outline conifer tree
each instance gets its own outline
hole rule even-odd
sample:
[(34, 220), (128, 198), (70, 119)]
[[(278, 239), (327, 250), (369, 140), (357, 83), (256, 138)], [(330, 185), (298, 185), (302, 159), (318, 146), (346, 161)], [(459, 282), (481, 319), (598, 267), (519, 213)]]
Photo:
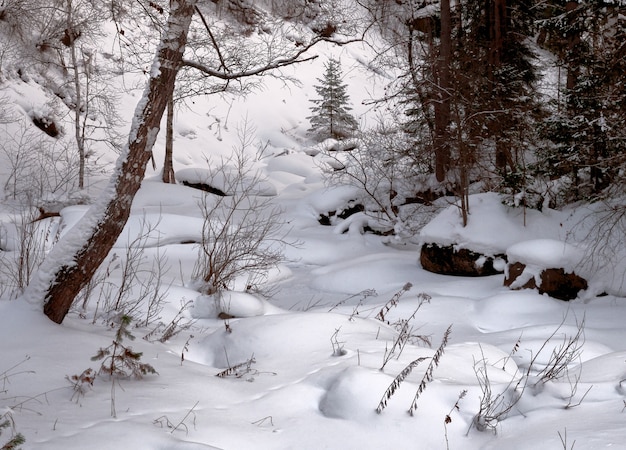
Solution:
[(311, 100), (316, 105), (311, 107), (312, 116), (307, 117), (311, 124), (311, 128), (307, 131), (320, 139), (330, 138), (341, 139), (346, 138), (353, 134), (358, 128), (358, 124), (355, 118), (350, 114), (349, 97), (347, 93), (347, 85), (342, 82), (342, 74), (340, 62), (336, 59), (330, 58), (325, 65), (326, 70), (323, 78), (318, 78), (320, 85), (315, 86), (316, 92), (322, 98)]
[(607, 1), (593, 2), (581, 2), (569, 1), (564, 6), (554, 1), (545, 12), (547, 19), (542, 22), (542, 45), (555, 54), (558, 64), (567, 70), (566, 83), (559, 92), (559, 96), (550, 104), (553, 113), (545, 119), (541, 132), (552, 144), (541, 149), (536, 165), (537, 171), (553, 180), (561, 179), (561, 201), (569, 202), (584, 199), (602, 198), (613, 183), (623, 184), (622, 178), (626, 141), (624, 131), (626, 127), (626, 86), (623, 80), (626, 67), (626, 28), (619, 20), (626, 10), (622, 4)]

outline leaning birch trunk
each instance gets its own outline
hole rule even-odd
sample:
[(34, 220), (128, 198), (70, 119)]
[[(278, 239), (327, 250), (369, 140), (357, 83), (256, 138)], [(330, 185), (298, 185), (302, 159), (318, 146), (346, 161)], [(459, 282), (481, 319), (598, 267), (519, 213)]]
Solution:
[(54, 322), (61, 324), (79, 292), (89, 281), (115, 243), (128, 219), (133, 199), (144, 177), (146, 166), (151, 157), (153, 146), (159, 130), (162, 116), (174, 88), (176, 74), (180, 67), (196, 0), (180, 0), (172, 2), (166, 30), (158, 49), (151, 69), (150, 78), (141, 101), (137, 105), (126, 149), (119, 157), (116, 168), (108, 187), (77, 225), (54, 247), (42, 265), (35, 279), (24, 294), (29, 301), (44, 301), (44, 313)]

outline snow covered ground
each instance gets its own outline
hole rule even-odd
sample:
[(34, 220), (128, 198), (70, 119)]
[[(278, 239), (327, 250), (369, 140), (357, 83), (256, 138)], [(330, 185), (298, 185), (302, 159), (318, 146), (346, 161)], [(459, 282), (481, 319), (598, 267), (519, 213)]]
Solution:
[[(234, 290), (220, 299), (199, 295), (191, 279), (202, 229), (198, 189), (159, 183), (151, 172), (137, 195), (129, 224), (105, 265), (110, 268), (109, 282), (119, 284), (127, 243), (152, 224), (150, 235), (145, 239), (140, 280), (150, 280), (153, 257), (164, 255), (169, 269), (163, 276), (164, 307), (160, 319), (168, 324), (186, 303), (181, 324), (193, 322), (190, 327), (164, 343), (143, 339), (154, 327), (130, 327), (137, 340), (122, 343), (142, 353), (141, 362), (151, 364), (159, 374), (146, 374), (142, 380), (111, 380), (102, 375), (78, 393), (70, 379), (89, 368), (99, 371), (102, 361), (90, 359), (114, 340), (119, 323), (99, 317), (97, 297), (75, 308), (60, 327), (43, 316), (41, 305), (3, 298), (0, 303), (0, 412), (12, 422), (0, 437), (0, 446), (9, 439), (12, 429), (25, 435), (24, 449), (365, 449), (570, 449), (626, 448), (626, 301), (613, 295), (595, 296), (564, 302), (530, 291), (511, 291), (503, 286), (503, 275), (480, 278), (445, 277), (420, 269), (418, 246), (386, 246), (382, 237), (318, 224), (318, 215), (343, 206), (353, 193), (348, 187), (329, 187), (323, 178), (324, 153), (309, 157), (304, 137), (310, 97), (324, 59), (293, 70), (302, 81), (302, 88), (286, 88), (277, 80), (269, 80), (264, 91), (229, 103), (214, 98), (197, 100), (193, 109), (179, 111), (176, 122), (175, 168), (192, 177), (233, 152), (246, 121), (255, 128), (250, 164), (262, 177), (258, 192), (284, 210), (286, 240), (298, 244), (284, 248), (286, 260), (268, 275), (263, 286), (269, 298)], [(521, 239), (505, 231), (512, 212), (484, 203), (489, 214), (473, 214), (468, 229), (459, 231), (450, 209), (444, 215), (450, 224), (437, 230), (487, 248), (508, 247)], [(341, 53), (356, 112), (367, 122), (365, 73), (357, 81), (359, 48)], [(522, 239), (558, 238), (565, 213), (549, 211), (529, 217)], [(69, 233), (86, 208), (75, 206), (40, 224)], [(12, 85), (13, 95), (43, 105), (37, 86)], [(11, 247), (10, 211), (4, 203), (5, 245)], [(390, 386), (397, 387), (380, 413), (376, 411)], [(121, 102), (129, 118), (133, 95), (125, 95)], [(163, 136), (159, 137), (155, 160), (162, 160)], [(451, 330), (442, 354), (437, 351), (449, 326)], [(225, 310), (238, 317), (225, 320), (217, 317)], [(91, 185), (90, 195), (97, 195), (97, 177)], [(408, 412), (417, 394), (416, 410)], [(399, 335), (407, 339), (399, 350)]]

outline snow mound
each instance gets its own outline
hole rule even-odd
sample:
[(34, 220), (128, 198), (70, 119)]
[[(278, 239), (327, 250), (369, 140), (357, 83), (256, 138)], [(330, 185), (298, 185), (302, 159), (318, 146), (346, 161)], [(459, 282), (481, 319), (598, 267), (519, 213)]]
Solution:
[(503, 293), (492, 296), (478, 302), (474, 314), (474, 324), (481, 332), (495, 332), (521, 328), (542, 323), (554, 323), (566, 310), (561, 301), (553, 299), (545, 295), (541, 295), (534, 291), (523, 290)]
[[(229, 320), (230, 333), (222, 328), (207, 336), (192, 348), (187, 359), (213, 367), (228, 367), (232, 364), (247, 360), (254, 354), (259, 366), (264, 365), (270, 369), (281, 361), (290, 360), (298, 361), (304, 358), (311, 366), (323, 361), (340, 361), (351, 356), (355, 353), (350, 347), (350, 343), (367, 336), (370, 340), (393, 338), (389, 332), (381, 328), (379, 322), (360, 319), (349, 321), (345, 315), (330, 313), (309, 313), (284, 313)], [(339, 340), (345, 343), (346, 356), (340, 357), (333, 356), (333, 348), (329, 339), (340, 328)]]
[(454, 246), (458, 249), (464, 248), (491, 256), (505, 253), (506, 249), (519, 242), (540, 238), (559, 239), (564, 230), (558, 226), (560, 216), (565, 214), (553, 210), (549, 210), (543, 213), (535, 210), (509, 207), (503, 204), (503, 197), (496, 193), (484, 193), (470, 196), (469, 200), (470, 210), (467, 226), (463, 226), (459, 204), (451, 205), (439, 214), (420, 231), (420, 239), (423, 244), (434, 243), (444, 246)]
[(310, 156), (303, 153), (292, 153), (286, 153), (267, 160), (267, 171), (270, 173), (275, 171), (282, 172), (286, 172), (303, 177), (303, 178), (312, 177), (318, 178), (320, 176), (319, 169), (316, 165), (314, 159)]
[(319, 406), (320, 410), (326, 417), (357, 420), (371, 418), (376, 416), (375, 408), (384, 392), (392, 381), (391, 377), (377, 370), (363, 368), (358, 366), (346, 368), (335, 380), (322, 398)]
[(455, 383), (469, 385), (478, 385), (475, 370), (480, 369), (485, 369), (492, 383), (506, 383), (519, 376), (517, 364), (502, 350), (490, 344), (474, 342), (464, 342), (466, 343), (452, 344), (448, 345), (435, 372), (435, 378), (448, 383)]
[(270, 304), (265, 300), (248, 293), (232, 291), (223, 291), (216, 295), (204, 296), (200, 296), (195, 300), (193, 314), (194, 318), (216, 318), (221, 312), (236, 317), (251, 317), (260, 316), (267, 314), (281, 312), (281, 310)]
[(509, 247), (506, 252), (509, 263), (519, 262), (528, 265), (537, 266), (543, 268), (562, 268), (567, 272), (572, 272), (579, 267), (585, 256), (584, 250), (577, 246), (561, 241), (550, 239), (536, 239), (527, 241), (520, 242)]
[[(125, 248), (130, 245), (148, 248), (188, 242), (201, 242), (204, 219), (165, 213), (138, 213), (130, 216), (114, 247), (119, 248)], [(61, 234), (63, 235), (71, 232), (73, 228), (86, 213), (89, 207), (81, 204), (64, 208), (61, 212), (62, 222)]]
[(176, 176), (177, 180), (183, 183), (191, 185), (206, 185), (226, 195), (232, 195), (245, 193), (249, 195), (264, 196), (273, 196), (277, 195), (277, 191), (274, 185), (270, 182), (254, 174), (250, 175), (238, 173), (237, 169), (226, 166), (214, 171), (203, 168), (189, 168), (181, 169), (176, 172)]
[[(626, 366), (626, 351), (620, 351), (616, 352), (609, 352), (601, 353), (597, 356), (584, 361), (580, 366), (581, 370), (581, 376), (580, 381), (586, 383), (617, 382), (622, 389), (622, 393), (626, 394)], [(573, 369), (573, 373), (577, 373), (577, 369)], [(587, 343), (585, 343), (585, 350), (587, 347)]]

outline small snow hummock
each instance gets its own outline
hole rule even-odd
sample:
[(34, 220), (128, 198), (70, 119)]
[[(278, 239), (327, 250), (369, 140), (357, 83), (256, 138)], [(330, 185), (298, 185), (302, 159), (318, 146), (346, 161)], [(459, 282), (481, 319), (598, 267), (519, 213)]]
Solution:
[(562, 268), (567, 272), (573, 272), (580, 267), (585, 255), (583, 249), (567, 242), (551, 239), (535, 239), (517, 243), (508, 248), (506, 252), (509, 263), (519, 262), (528, 265), (538, 266), (542, 268)]

